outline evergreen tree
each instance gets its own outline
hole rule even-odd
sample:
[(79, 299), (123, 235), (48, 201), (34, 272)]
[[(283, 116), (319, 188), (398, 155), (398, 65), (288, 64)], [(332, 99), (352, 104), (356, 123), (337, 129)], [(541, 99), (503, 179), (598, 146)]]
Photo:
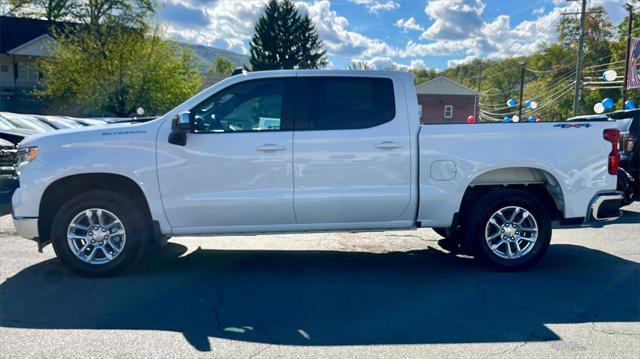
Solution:
[(250, 63), (254, 71), (281, 69), (304, 68), (317, 68), (325, 66), (328, 62), (326, 57), (326, 53), (323, 49), (323, 45), (313, 24), (308, 16), (301, 16), (291, 0), (284, 0), (280, 2), (276, 0), (270, 0), (266, 7), (265, 11), (256, 24), (254, 34), (250, 43)]

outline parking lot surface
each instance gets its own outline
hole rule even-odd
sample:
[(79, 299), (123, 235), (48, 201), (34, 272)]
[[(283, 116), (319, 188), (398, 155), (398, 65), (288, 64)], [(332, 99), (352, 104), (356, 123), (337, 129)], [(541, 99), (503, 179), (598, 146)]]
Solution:
[(0, 217), (0, 357), (154, 357), (171, 358), (200, 357), (245, 358), (303, 357), (388, 358), (461, 357), (585, 357), (636, 358), (640, 356), (640, 204), (625, 207), (625, 215), (614, 224), (601, 228), (555, 230), (550, 250), (540, 264), (526, 273), (498, 273), (479, 266), (469, 257), (452, 255), (437, 244), (441, 238), (431, 230), (386, 232), (224, 237), (175, 237), (166, 248), (153, 253), (131, 272), (117, 278), (89, 279), (76, 276), (61, 265), (50, 246), (38, 254), (35, 243), (16, 236), (9, 216)]

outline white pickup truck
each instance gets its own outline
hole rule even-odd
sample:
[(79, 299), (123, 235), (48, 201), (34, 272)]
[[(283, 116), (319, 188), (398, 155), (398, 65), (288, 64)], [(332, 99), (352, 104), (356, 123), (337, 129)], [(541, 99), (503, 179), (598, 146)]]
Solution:
[(165, 242), (170, 236), (323, 231), (366, 231), (431, 227), (462, 246), (475, 257), (502, 270), (521, 270), (538, 262), (550, 245), (552, 225), (590, 225), (619, 217), (621, 196), (616, 187), (618, 129), (606, 122), (420, 125), (420, 111), (411, 73), (393, 72), (303, 70), (299, 71), (269, 71), (235, 75), (208, 88), (156, 120), (145, 123), (63, 130), (30, 137), (20, 144), (18, 154), (19, 186), (12, 198), (14, 222), (19, 235), (36, 240), (40, 248), (51, 242), (59, 259), (77, 273), (90, 276), (111, 275), (132, 265), (148, 248)]

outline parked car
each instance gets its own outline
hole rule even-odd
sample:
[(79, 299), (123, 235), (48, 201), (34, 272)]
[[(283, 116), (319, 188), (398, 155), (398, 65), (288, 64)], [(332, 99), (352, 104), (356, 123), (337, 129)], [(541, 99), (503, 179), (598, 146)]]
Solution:
[(21, 129), (25, 129), (41, 133), (55, 130), (55, 128), (43, 122), (32, 115), (16, 114), (17, 113), (0, 112), (0, 117), (17, 127)]
[(625, 172), (625, 177), (627, 177), (625, 188), (626, 198), (625, 203), (630, 203), (631, 201), (640, 199), (640, 148), (638, 145), (638, 141), (640, 134), (640, 110), (631, 110), (617, 111), (608, 115), (617, 121), (621, 136), (619, 147), (620, 155), (620, 169)]
[(59, 116), (54, 116), (32, 115), (37, 119), (56, 129), (62, 129), (79, 128), (88, 126), (84, 124), (65, 117)]
[(622, 194), (616, 190), (619, 131), (613, 123), (603, 122), (431, 125), (421, 127), (413, 74), (401, 72), (291, 70), (258, 72), (233, 76), (218, 83), (185, 102), (158, 119), (143, 123), (92, 127), (31, 136), (20, 144), (17, 157), (20, 186), (13, 195), (13, 218), (19, 235), (36, 240), (40, 248), (50, 242), (61, 261), (78, 274), (89, 276), (111, 275), (129, 267), (150, 247), (172, 236), (285, 232), (391, 230), (423, 227), (450, 228), (475, 258), (500, 270), (523, 270), (540, 261), (550, 244), (552, 226), (601, 225), (620, 216)]
[(18, 184), (18, 182), (14, 167), (16, 154), (16, 145), (8, 141), (0, 138), (0, 216), (11, 212), (11, 197)]
[(76, 122), (85, 126), (102, 126), (107, 125), (110, 123), (108, 122), (100, 119), (88, 118), (65, 117), (66, 118)]

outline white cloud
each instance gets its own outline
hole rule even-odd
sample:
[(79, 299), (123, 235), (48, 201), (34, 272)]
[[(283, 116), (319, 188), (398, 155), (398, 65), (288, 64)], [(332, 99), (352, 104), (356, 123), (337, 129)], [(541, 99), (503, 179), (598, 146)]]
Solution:
[(390, 57), (383, 56), (366, 59), (354, 58), (351, 61), (356, 63), (361, 62), (365, 63), (373, 69), (380, 70), (397, 70), (406, 71), (419, 69), (420, 70), (428, 69), (425, 63), (422, 59), (412, 59), (409, 64), (404, 64), (396, 62)]
[(330, 1), (326, 0), (320, 0), (311, 4), (304, 2), (297, 2), (296, 4), (300, 10), (309, 15), (315, 25), (320, 37), (323, 41), (329, 54), (350, 57), (360, 57), (391, 56), (395, 55), (396, 50), (383, 41), (378, 39), (371, 38), (354, 31), (349, 30), (349, 21), (344, 17), (337, 14), (336, 11), (332, 10)]
[(430, 0), (425, 7), (425, 13), (433, 20), (433, 24), (421, 35), (423, 39), (462, 39), (470, 36), (470, 30), (476, 30), (482, 26), (483, 21), (481, 16), (485, 7), (484, 3), (480, 0)]
[(576, 11), (577, 3), (562, 2), (546, 14), (542, 13), (532, 20), (523, 21), (512, 27), (510, 23), (510, 15), (500, 15), (490, 21), (485, 20), (484, 15), (485, 6), (482, 0), (430, 0), (425, 7), (425, 12), (433, 21), (431, 26), (422, 33), (421, 38), (424, 42), (409, 41), (403, 50), (398, 52), (402, 57), (455, 55), (462, 56), (448, 60), (448, 66), (453, 66), (471, 61), (477, 58), (484, 58), (495, 59), (516, 56), (529, 55), (537, 50), (541, 44), (555, 40), (555, 29), (563, 11)]
[(250, 39), (256, 22), (262, 12), (267, 0), (243, 1), (239, 2), (231, 1), (219, 1), (209, 4), (205, 4), (197, 0), (168, 0), (170, 4), (181, 5), (190, 9), (202, 9), (209, 22), (199, 28), (187, 28), (178, 23), (172, 22), (163, 22), (164, 28), (169, 36), (185, 42), (200, 44), (224, 48), (246, 54), (247, 52), (246, 41)]
[(405, 20), (404, 18), (398, 19), (394, 25), (399, 28), (403, 29), (403, 32), (408, 32), (408, 30), (425, 31), (424, 27), (420, 24), (416, 22), (416, 20), (412, 17), (409, 18)]
[(425, 63), (422, 59), (413, 59), (410, 64), (410, 68), (415, 69), (422, 70), (427, 69), (427, 67)]
[(348, 0), (351, 2), (360, 5), (364, 5), (370, 13), (376, 13), (376, 14), (380, 11), (391, 11), (399, 8), (401, 6), (396, 1), (390, 0), (380, 1), (382, 0)]
[(544, 14), (545, 10), (545, 8), (543, 5), (542, 7), (535, 9), (532, 11), (532, 14), (536, 15), (540, 15)]

